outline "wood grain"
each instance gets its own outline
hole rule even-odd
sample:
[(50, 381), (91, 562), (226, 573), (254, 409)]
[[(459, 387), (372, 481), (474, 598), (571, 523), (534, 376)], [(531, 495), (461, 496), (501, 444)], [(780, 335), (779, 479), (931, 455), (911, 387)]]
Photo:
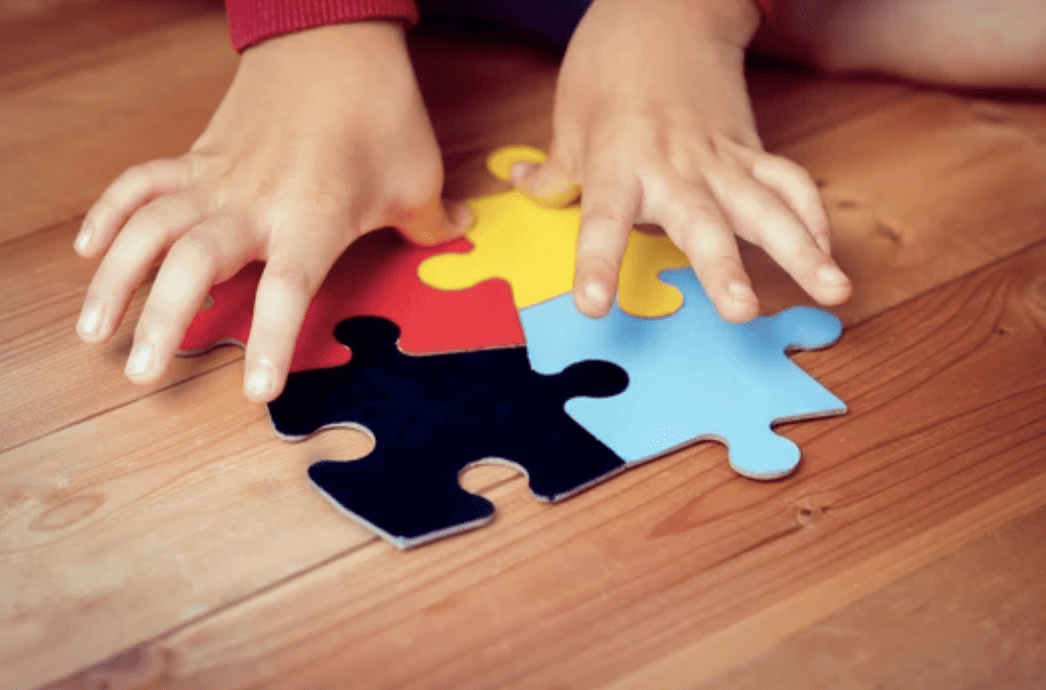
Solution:
[[(722, 688), (788, 687), (797, 690), (833, 687), (865, 687), (914, 689), (1039, 688), (1046, 686), (1046, 589), (1040, 585), (1046, 564), (1046, 510), (1040, 507), (1029, 515), (1015, 520), (905, 576), (836, 613), (789, 636), (755, 659), (698, 687), (702, 690)], [(940, 540), (927, 540), (919, 554), (941, 550)], [(932, 535), (948, 540), (949, 532)]]
[[(166, 380), (141, 388), (114, 374), (121, 370), (130, 348), (134, 323), (145, 296), (141, 291), (129, 307), (128, 315), (113, 339), (99, 349), (86, 348), (73, 331), (81, 307), (85, 287), (98, 262), (81, 259), (69, 249), (79, 222), (66, 222), (5, 243), (0, 254), (0, 290), (8, 297), (0, 308), (0, 387), (6, 391), (0, 423), (0, 449), (11, 448), (88, 417), (101, 414), (227, 362), (243, 358), (237, 348), (223, 348), (204, 358), (176, 359)], [(70, 385), (70, 371), (92, 384)]]
[[(129, 166), (151, 159), (183, 153), (202, 130), (232, 75), (235, 63), (221, 11), (211, 13), (98, 47), (79, 56), (74, 64), (52, 76), (47, 66), (35, 65), (30, 76), (0, 76), (0, 176), (6, 182), (0, 190), (0, 243), (63, 221), (79, 218), (114, 177)], [(4, 79), (15, 84), (6, 89)]]
[[(123, 657), (76, 680), (116, 682), (108, 673), (115, 662), (129, 688), (161, 680), (164, 687), (386, 687), (409, 688), (552, 687), (601, 688), (669, 655), (750, 616), (770, 617), (775, 605), (830, 580), (833, 605), (842, 607), (870, 590), (940, 553), (911, 547), (910, 539), (932, 546), (936, 530), (966, 541), (1024, 512), (1046, 505), (1046, 358), (1042, 358), (1046, 316), (1046, 247), (1041, 246), (906, 303), (847, 332), (839, 345), (823, 353), (804, 353), (800, 361), (852, 405), (848, 416), (787, 427), (786, 433), (805, 449), (798, 475), (784, 482), (764, 484), (740, 479), (724, 467), (725, 453), (713, 444), (703, 444), (648, 465), (555, 507), (536, 504), (522, 495), (520, 482), (508, 482), (486, 493), (500, 508), (494, 526), (405, 555), (370, 542), (277, 587), (131, 652), (150, 673), (128, 668)], [(843, 587), (855, 571), (866, 579)]]
[[(1044, 594), (1035, 539), (1004, 536), (1039, 529), (1046, 500), (1046, 102), (770, 70), (754, 72), (750, 82), (762, 137), (770, 148), (804, 163), (820, 182), (832, 219), (838, 256), (857, 281), (853, 301), (836, 311), (848, 325), (842, 343), (795, 358), (852, 406), (847, 417), (793, 425), (781, 430), (805, 449), (799, 472), (784, 482), (761, 484), (735, 477), (716, 444), (701, 444), (623, 475), (556, 507), (535, 503), (518, 476), (501, 468), (476, 468), (463, 477), (465, 487), (490, 497), (499, 507), (491, 527), (401, 555), (331, 509), (306, 485), (303, 469), (319, 457), (351, 458), (367, 452), (371, 441), (361, 432), (329, 432), (301, 444), (279, 443), (261, 410), (239, 397), (239, 350), (178, 362), (159, 385), (133, 387), (119, 375), (141, 293), (115, 341), (101, 349), (81, 345), (72, 333), (80, 299), (93, 268), (69, 248), (87, 205), (128, 164), (183, 152), (206, 122), (235, 68), (220, 5), (202, 0), (37, 0), (0, 9), (0, 688), (903, 686), (918, 667), (982, 640), (995, 656), (981, 661), (954, 656), (957, 665), (915, 677), (928, 685), (953, 683), (965, 669), (988, 684), (1041, 658), (1041, 613), (1005, 609), (1007, 592), (1034, 607)], [(535, 44), (439, 25), (416, 33), (411, 47), (447, 165), (447, 193), (464, 198), (502, 188), (483, 171), (491, 149), (515, 142), (547, 146), (558, 56)], [(806, 299), (758, 249), (744, 253), (768, 312)], [(948, 596), (1001, 631), (963, 629)], [(999, 536), (1012, 545), (1012, 561), (978, 538), (1011, 521)], [(980, 597), (961, 591), (1012, 570), (1013, 579)], [(861, 635), (898, 636), (867, 658)], [(953, 561), (958, 572), (940, 592), (930, 591)], [(880, 605), (900, 610), (897, 621), (872, 616)], [(851, 646), (825, 640), (843, 626)], [(824, 665), (790, 666), (798, 654)]]
[(175, 2), (156, 2), (152, 0), (117, 0), (118, 4), (96, 0), (9, 0), (0, 6), (0, 42), (6, 48), (0, 56), (0, 83), (6, 91), (16, 84), (27, 84), (51, 79), (60, 74), (103, 62), (121, 42), (205, 15), (215, 15), (215, 9), (220, 7), (220, 0), (179, 0)]

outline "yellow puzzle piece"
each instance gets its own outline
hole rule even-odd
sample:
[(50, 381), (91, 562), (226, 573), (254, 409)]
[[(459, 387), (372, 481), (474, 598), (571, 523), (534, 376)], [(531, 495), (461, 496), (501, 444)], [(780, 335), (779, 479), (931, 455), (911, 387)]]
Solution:
[[(486, 196), (469, 202), (476, 219), (475, 225), (466, 235), (476, 247), (472, 252), (440, 254), (421, 262), (418, 273), (423, 282), (439, 290), (462, 290), (491, 278), (504, 278), (511, 286), (516, 308), (522, 309), (571, 291), (574, 275), (576, 246), (580, 222), (580, 207), (576, 205), (559, 209), (542, 207), (514, 189)], [(683, 304), (682, 292), (657, 278), (661, 270), (689, 266), (686, 256), (665, 236), (654, 236), (632, 230), (619, 278), (618, 303), (622, 310), (635, 316), (652, 318), (666, 316), (678, 310)], [(545, 155), (536, 148), (516, 146), (499, 150), (488, 158), (488, 167), (498, 178), (507, 179), (509, 166), (517, 160), (542, 161)]]

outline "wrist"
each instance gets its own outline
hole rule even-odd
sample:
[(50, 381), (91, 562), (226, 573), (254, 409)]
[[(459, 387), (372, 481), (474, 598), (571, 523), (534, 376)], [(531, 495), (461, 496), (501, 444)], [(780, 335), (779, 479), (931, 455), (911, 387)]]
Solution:
[(745, 50), (753, 38), (763, 18), (763, 7), (755, 0), (672, 0), (682, 7), (694, 23), (701, 37), (707, 39), (716, 41)]
[(329, 26), (385, 19), (400, 22), (406, 27), (413, 26), (419, 19), (416, 0), (225, 0), (228, 15), (230, 34), (234, 48), (241, 53), (246, 47), (273, 37), (294, 33), (314, 27)]
[(368, 20), (363, 21), (314, 27), (268, 38), (243, 50), (244, 58), (256, 59), (260, 55), (277, 56), (282, 60), (330, 62), (359, 54), (373, 54), (393, 57), (406, 54), (405, 28), (402, 22), (386, 20)]
[(272, 87), (282, 86), (292, 93), (324, 91), (324, 97), (331, 100), (354, 93), (372, 93), (380, 82), (385, 93), (390, 94), (416, 89), (416, 82), (405, 38), (405, 29), (400, 21), (373, 20), (311, 28), (269, 39), (244, 50), (236, 78), (268, 84)]

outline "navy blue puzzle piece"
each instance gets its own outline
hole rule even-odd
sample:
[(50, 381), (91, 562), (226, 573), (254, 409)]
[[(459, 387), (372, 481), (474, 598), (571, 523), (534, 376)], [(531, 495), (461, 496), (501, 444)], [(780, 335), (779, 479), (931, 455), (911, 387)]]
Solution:
[(354, 461), (321, 461), (309, 468), (310, 479), (329, 499), (402, 549), (481, 524), (493, 517), (493, 504), (462, 489), (457, 481), (461, 471), (474, 462), (493, 458), (516, 466), (528, 475), (531, 492), (542, 501), (560, 500), (624, 468), (623, 460), (564, 413), (566, 400), (579, 396), (605, 397), (621, 393), (628, 385), (628, 375), (618, 365), (592, 360), (574, 364), (557, 375), (540, 375), (531, 370), (525, 347), (422, 356), (405, 355), (395, 346), (401, 330), (393, 322), (377, 317), (355, 317), (339, 323), (334, 336), (353, 351), (353, 359), (341, 367), (292, 373), (283, 394), (268, 406), (277, 433), (299, 439), (327, 426), (350, 425), (365, 427), (375, 438), (375, 448), (368, 456)]

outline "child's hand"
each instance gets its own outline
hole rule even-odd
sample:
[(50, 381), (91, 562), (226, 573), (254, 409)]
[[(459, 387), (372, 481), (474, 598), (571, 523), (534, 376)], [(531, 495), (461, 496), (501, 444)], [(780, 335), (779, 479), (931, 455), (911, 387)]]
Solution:
[(612, 303), (629, 230), (633, 224), (658, 223), (686, 254), (722, 317), (738, 322), (756, 317), (759, 307), (739, 257), (735, 234), (764, 248), (812, 296), (824, 305), (846, 301), (852, 286), (830, 257), (829, 226), (817, 187), (810, 175), (795, 162), (764, 152), (756, 131), (743, 75), (744, 51), (759, 21), (759, 8), (749, 0), (595, 0), (568, 45), (558, 82), (549, 159), (543, 165), (515, 164), (515, 184), (540, 202), (556, 205), (570, 202), (582, 188), (582, 214), (574, 290), (577, 308), (593, 317), (607, 313)]
[(314, 29), (267, 41), (246, 51), (232, 85), (204, 133), (185, 156), (138, 165), (120, 175), (88, 212), (74, 247), (84, 257), (106, 253), (89, 287), (77, 330), (83, 340), (98, 343), (113, 335), (134, 290), (162, 254), (167, 251), (138, 322), (125, 374), (135, 382), (152, 382), (162, 375), (211, 285), (228, 278), (253, 259), (268, 261), (258, 288), (253, 322), (245, 355), (245, 394), (255, 401), (270, 401), (281, 392), (306, 308), (336, 258), (359, 234), (383, 226), (394, 225), (419, 242), (434, 243), (461, 233), (471, 220), (463, 205), (449, 218), (440, 200), (443, 178), (440, 152), (417, 87), (399, 23), (365, 22)]

